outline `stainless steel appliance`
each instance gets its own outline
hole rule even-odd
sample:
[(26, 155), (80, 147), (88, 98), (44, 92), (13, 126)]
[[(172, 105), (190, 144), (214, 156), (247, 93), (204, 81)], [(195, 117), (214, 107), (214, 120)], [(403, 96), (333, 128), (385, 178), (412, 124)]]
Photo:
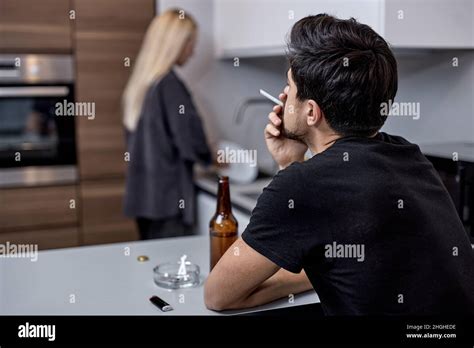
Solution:
[(32, 185), (50, 183), (75, 181), (77, 177), (76, 162), (75, 129), (75, 117), (58, 115), (58, 105), (67, 105), (74, 102), (74, 63), (72, 55), (25, 55), (5, 54), (0, 56), (0, 186), (21, 185)]
[(471, 238), (474, 242), (474, 143), (462, 142), (422, 145), (421, 148), (426, 157), (431, 161), (438, 172), (441, 178), (452, 198), (459, 215), (468, 233), (470, 232)]

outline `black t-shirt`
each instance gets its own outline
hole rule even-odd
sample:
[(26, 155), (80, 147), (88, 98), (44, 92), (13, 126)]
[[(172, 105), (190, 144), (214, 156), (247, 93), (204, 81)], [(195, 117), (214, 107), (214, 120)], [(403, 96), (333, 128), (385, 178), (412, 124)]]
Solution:
[(341, 138), (323, 152), (302, 163), (295, 163), (278, 173), (264, 190), (257, 203), (248, 226), (242, 236), (245, 242), (258, 252), (286, 270), (296, 273), (304, 269), (319, 297), (324, 311), (328, 315), (452, 314), (474, 313), (474, 253), (451, 199), (430, 162), (421, 154), (419, 147), (400, 137), (380, 133), (374, 138), (349, 137)]

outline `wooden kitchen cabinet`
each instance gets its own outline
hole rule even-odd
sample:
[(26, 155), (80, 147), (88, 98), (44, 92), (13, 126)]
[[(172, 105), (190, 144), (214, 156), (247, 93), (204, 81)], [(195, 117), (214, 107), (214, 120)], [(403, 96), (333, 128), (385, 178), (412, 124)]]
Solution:
[(75, 185), (66, 185), (64, 186), (38, 187), (26, 187), (18, 188), (0, 189), (0, 233), (11, 231), (31, 229), (35, 230), (52, 227), (69, 226), (76, 226), (78, 222), (78, 216), (77, 212), (80, 208)]
[(148, 24), (155, 13), (155, 0), (73, 0), (75, 8), (80, 19), (76, 24), (76, 28), (79, 32), (110, 33), (128, 33), (134, 35), (142, 33), (146, 30)]
[(111, 38), (105, 43), (103, 38), (78, 33), (76, 39), (77, 53), (76, 53), (78, 77), (76, 95), (77, 100), (95, 102), (96, 115), (93, 121), (85, 118), (78, 120), (77, 125), (78, 148), (80, 161), (80, 173), (82, 178), (87, 179), (103, 178), (109, 176), (123, 176), (125, 171), (124, 154), (125, 150), (124, 131), (122, 120), (121, 97), (132, 68), (124, 66), (124, 58), (129, 57), (133, 60), (141, 45), (141, 36), (137, 36), (131, 39), (121, 39), (117, 37)]
[(95, 103), (95, 119), (79, 118), (76, 129), (80, 179), (80, 194), (82, 199), (81, 222), (81, 244), (98, 244), (136, 240), (138, 236), (134, 222), (123, 215), (124, 178), (126, 169), (125, 154), (125, 135), (122, 119), (121, 103), (123, 91), (130, 75), (147, 28), (155, 13), (154, 0), (73, 0), (76, 16), (74, 36), (77, 76), (75, 93), (77, 101)]
[[(76, 12), (75, 29), (74, 33), (77, 73), (76, 96), (77, 101), (95, 103), (96, 116), (93, 120), (81, 119), (77, 121), (78, 154), (79, 158), (81, 179), (103, 179), (109, 177), (123, 177), (125, 172), (124, 151), (125, 153), (124, 132), (122, 121), (121, 99), (123, 91), (131, 72), (148, 25), (154, 15), (154, 0), (74, 0), (74, 8)], [(129, 58), (130, 65), (126, 66)]]
[[(74, 54), (76, 66), (75, 101), (94, 103), (95, 115), (93, 119), (76, 117), (76, 143), (79, 173), (78, 194), (75, 186), (65, 186), (0, 190), (0, 240), (39, 241), (43, 247), (54, 247), (115, 242), (138, 239), (134, 221), (125, 218), (122, 212), (126, 163), (124, 159), (125, 147), (121, 105), (122, 95), (149, 23), (155, 15), (155, 0), (0, 0), (0, 51), (25, 52), (62, 52)], [(76, 210), (69, 209), (69, 200), (76, 198)], [(74, 19), (70, 19), (70, 11), (74, 11)]]
[(71, 4), (69, 0), (0, 0), (0, 52), (23, 53), (70, 53), (72, 49), (71, 29), (72, 25), (70, 17)]
[(80, 202), (77, 195), (77, 187), (73, 185), (65, 185), (63, 186), (37, 187), (7, 188), (0, 190), (0, 245), (8, 242), (18, 244), (37, 244), (40, 249), (44, 249), (70, 247), (79, 245), (79, 221), (78, 212), (80, 208)]
[(132, 240), (136, 240), (138, 237), (134, 222), (123, 215), (123, 198), (125, 187), (125, 182), (121, 179), (116, 180), (96, 181), (85, 182), (81, 184), (82, 207), (82, 244), (93, 244), (108, 243)]
[(67, 227), (59, 228), (48, 228), (42, 229), (0, 233), (0, 244), (6, 244), (7, 242), (17, 244), (37, 244), (39, 250), (61, 248), (74, 247), (79, 245), (79, 232), (78, 227)]

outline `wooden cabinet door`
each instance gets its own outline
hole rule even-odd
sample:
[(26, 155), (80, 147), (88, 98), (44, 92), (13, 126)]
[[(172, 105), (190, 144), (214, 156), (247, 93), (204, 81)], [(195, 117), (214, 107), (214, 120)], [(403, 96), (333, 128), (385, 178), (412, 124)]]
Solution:
[(94, 120), (82, 119), (78, 120), (77, 133), (81, 179), (98, 179), (106, 177), (119, 177), (124, 175), (125, 170), (124, 151), (125, 153), (124, 132), (122, 121), (121, 98), (148, 25), (154, 15), (154, 0), (75, 0), (74, 4), (76, 13), (75, 42), (77, 69), (76, 100), (95, 103), (96, 116)]
[(60, 53), (71, 52), (72, 49), (70, 12), (71, 8), (69, 0), (0, 0), (0, 52), (25, 53)]
[(78, 222), (78, 217), (79, 203), (77, 199), (76, 186), (72, 185), (65, 186), (35, 187), (0, 189), (0, 234), (4, 232), (22, 230), (33, 229), (52, 228), (64, 226), (76, 226)]
[(77, 227), (64, 227), (62, 228), (55, 228), (37, 229), (24, 231), (6, 232), (0, 233), (0, 244), (6, 244), (7, 242), (15, 244), (37, 244), (39, 250), (59, 248), (74, 247), (79, 245), (79, 233)]
[(75, 44), (77, 76), (76, 87), (76, 101), (95, 103), (95, 117), (92, 121), (82, 117), (77, 120), (77, 130), (79, 166), (81, 182), (82, 212), (81, 217), (81, 244), (92, 244), (118, 242), (137, 239), (138, 236), (133, 221), (124, 217), (123, 212), (124, 179), (126, 164), (124, 157), (125, 151), (125, 135), (122, 120), (121, 102), (123, 91), (129, 77), (149, 23), (155, 14), (155, 0), (74, 0), (76, 15), (74, 38)]
[(81, 186), (82, 202), (82, 244), (89, 244), (110, 243), (137, 239), (138, 235), (132, 220), (126, 218), (123, 213), (123, 198), (125, 187), (124, 179), (114, 180), (83, 182)]

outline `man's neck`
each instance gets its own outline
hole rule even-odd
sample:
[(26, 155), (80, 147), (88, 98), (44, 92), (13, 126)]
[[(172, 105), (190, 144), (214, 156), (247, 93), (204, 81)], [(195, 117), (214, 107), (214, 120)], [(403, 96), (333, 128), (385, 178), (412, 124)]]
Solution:
[[(324, 151), (335, 143), (339, 139), (343, 137), (342, 135), (341, 135), (334, 132), (326, 134), (320, 133), (314, 135), (308, 144), (308, 147), (313, 155), (318, 154)], [(373, 134), (367, 137), (372, 138), (376, 136), (379, 132), (378, 131)]]
[(335, 143), (337, 139), (341, 138), (342, 136), (338, 134), (334, 133), (330, 133), (332, 134), (318, 134), (313, 137), (308, 144), (308, 146), (310, 150), (313, 155), (318, 154), (324, 151)]

